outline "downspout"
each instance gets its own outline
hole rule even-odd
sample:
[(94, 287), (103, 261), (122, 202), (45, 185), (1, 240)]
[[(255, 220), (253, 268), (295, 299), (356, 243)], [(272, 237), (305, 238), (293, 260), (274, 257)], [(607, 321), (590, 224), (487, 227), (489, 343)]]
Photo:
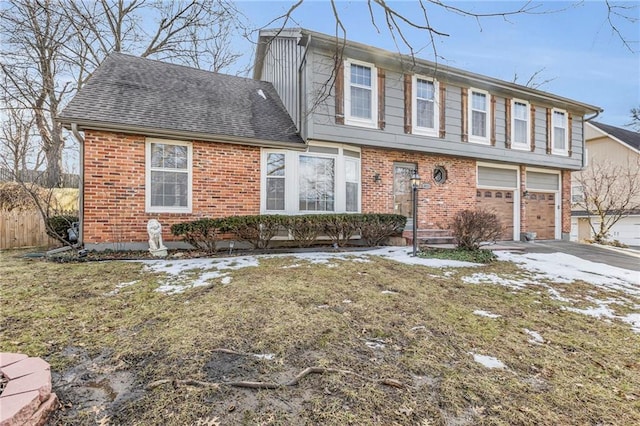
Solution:
[(79, 229), (77, 246), (82, 247), (83, 245), (84, 205), (84, 139), (78, 130), (76, 123), (71, 123), (71, 130), (79, 145), (79, 203), (78, 207), (79, 211)]
[(585, 119), (583, 121), (583, 141), (584, 145), (582, 153), (582, 159), (581, 170), (584, 170), (586, 166), (586, 158), (587, 152), (586, 145), (586, 141), (584, 137), (584, 133), (585, 129), (584, 123), (586, 123), (597, 118), (603, 110), (602, 109), (598, 110), (597, 110), (593, 116)]

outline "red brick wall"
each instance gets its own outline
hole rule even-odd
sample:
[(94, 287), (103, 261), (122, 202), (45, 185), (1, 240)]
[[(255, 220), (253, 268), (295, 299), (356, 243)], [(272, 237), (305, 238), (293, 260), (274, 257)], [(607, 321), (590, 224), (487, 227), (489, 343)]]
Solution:
[(169, 230), (169, 225), (199, 217), (220, 217), (235, 214), (258, 214), (260, 198), (260, 148), (209, 142), (193, 142), (193, 163), (192, 214), (158, 213), (145, 213), (145, 137), (141, 136), (95, 131), (85, 131), (85, 162), (84, 185), (85, 189), (84, 212), (84, 239), (86, 243), (125, 242), (144, 242), (149, 238), (146, 229), (147, 220), (157, 218), (163, 225), (163, 238), (168, 241), (174, 240)]
[[(418, 171), (423, 183), (431, 183), (431, 189), (420, 189), (418, 199), (418, 229), (427, 229), (446, 228), (452, 216), (457, 212), (464, 209), (474, 209), (476, 205), (476, 164), (475, 160), (392, 150), (375, 149), (363, 147), (361, 155), (362, 209), (362, 213), (394, 213), (393, 196), (393, 166), (395, 162), (414, 163), (418, 164)], [(432, 177), (433, 169), (437, 166), (444, 166), (447, 171), (447, 181), (442, 185), (434, 183)], [(375, 183), (374, 178), (375, 173), (380, 174), (381, 180)]]

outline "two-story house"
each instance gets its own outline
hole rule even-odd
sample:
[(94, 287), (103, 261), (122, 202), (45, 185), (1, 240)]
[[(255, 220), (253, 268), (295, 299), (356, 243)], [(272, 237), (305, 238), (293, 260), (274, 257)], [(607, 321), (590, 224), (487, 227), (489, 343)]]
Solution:
[[(503, 223), (505, 240), (519, 240), (524, 232), (536, 233), (538, 239), (568, 239), (570, 230), (570, 173), (584, 165), (584, 122), (601, 112), (599, 108), (526, 87), (408, 56), (302, 29), (261, 31), (255, 62), (254, 79), (272, 82), (309, 147), (305, 152), (263, 148), (261, 156), (261, 212), (294, 214), (311, 211), (381, 212), (398, 213), (412, 217), (409, 177), (415, 169), (430, 187), (419, 191), (418, 228), (425, 230), (446, 227), (456, 211), (478, 206), (495, 211)], [(275, 177), (271, 171), (273, 162), (285, 164)], [(279, 181), (277, 190), (272, 190), (275, 178)], [(316, 183), (308, 189), (307, 181)]]
[(260, 33), (253, 79), (240, 78), (119, 54), (112, 54), (98, 69), (58, 118), (81, 140), (82, 212), (82, 238), (87, 248), (145, 248), (147, 239), (146, 222), (152, 217), (167, 225), (206, 216), (217, 217), (238, 214), (356, 212), (401, 213), (411, 218), (410, 176), (415, 170), (430, 187), (419, 190), (418, 228), (444, 229), (458, 210), (482, 207), (496, 211), (504, 225), (504, 239), (518, 240), (524, 232), (536, 232), (538, 240), (568, 238), (570, 230), (570, 173), (584, 165), (583, 124), (600, 108), (515, 84), (310, 31), (295, 29)]

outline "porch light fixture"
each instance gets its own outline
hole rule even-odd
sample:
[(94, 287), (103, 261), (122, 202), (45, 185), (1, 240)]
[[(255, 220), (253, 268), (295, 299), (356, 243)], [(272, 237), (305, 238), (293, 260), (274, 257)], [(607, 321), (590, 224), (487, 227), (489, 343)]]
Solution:
[(522, 195), (523, 195), (524, 198), (528, 197), (529, 193), (529, 191), (528, 190), (524, 190)]
[(413, 193), (413, 219), (412, 223), (413, 245), (413, 256), (415, 257), (417, 254), (417, 233), (418, 211), (417, 207), (418, 201), (418, 190), (421, 183), (421, 179), (418, 173), (418, 169), (414, 169), (410, 181)]
[(373, 177), (374, 181), (375, 183), (376, 181), (376, 183), (381, 181), (381, 177), (379, 173), (375, 173)]

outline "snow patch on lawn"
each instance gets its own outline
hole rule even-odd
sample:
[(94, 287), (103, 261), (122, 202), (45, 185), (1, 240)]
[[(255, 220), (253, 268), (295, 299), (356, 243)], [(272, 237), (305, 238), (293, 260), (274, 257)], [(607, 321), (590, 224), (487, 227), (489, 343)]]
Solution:
[(479, 363), (485, 367), (491, 369), (507, 369), (506, 365), (496, 358), (491, 356), (482, 355), (471, 352), (469, 352), (473, 357), (475, 362)]
[(494, 284), (503, 286), (508, 287), (514, 289), (521, 289), (525, 287), (529, 284), (533, 284), (533, 281), (527, 280), (513, 279), (509, 279), (501, 277), (495, 274), (475, 273), (470, 276), (464, 277), (463, 276), (462, 281), (469, 284)]
[(528, 340), (531, 343), (537, 344), (541, 344), (545, 342), (545, 341), (539, 333), (525, 328), (524, 331), (527, 334), (532, 338)]
[(136, 280), (132, 281), (118, 284), (115, 289), (107, 293), (104, 294), (107, 296), (112, 296), (118, 294), (121, 289), (132, 286), (138, 283), (139, 281), (140, 280)]
[(498, 314), (494, 314), (487, 311), (481, 310), (477, 310), (473, 311), (473, 314), (480, 316), (489, 318), (494, 319), (501, 317), (502, 316)]
[(633, 271), (586, 260), (564, 253), (534, 253), (518, 254), (502, 251), (495, 252), (499, 259), (517, 263), (521, 268), (537, 274), (535, 278), (546, 279), (558, 283), (570, 283), (580, 280), (604, 289), (619, 291), (640, 297), (640, 272)]

